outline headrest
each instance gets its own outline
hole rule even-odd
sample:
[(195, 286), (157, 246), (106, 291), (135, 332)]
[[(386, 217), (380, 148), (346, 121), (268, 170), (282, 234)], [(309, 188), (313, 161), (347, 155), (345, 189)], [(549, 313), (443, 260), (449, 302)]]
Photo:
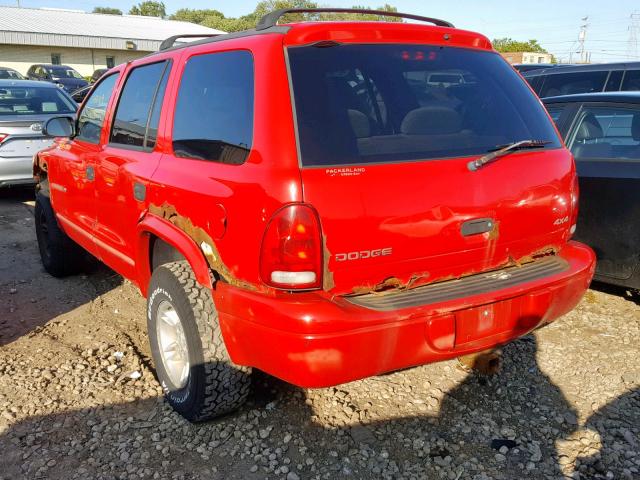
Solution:
[(635, 141), (640, 141), (640, 112), (636, 112), (638, 113), (634, 113), (632, 121), (631, 129), (631, 133), (632, 137)]
[(576, 140), (582, 140), (595, 138), (599, 138), (603, 137), (604, 133), (602, 128), (599, 122), (595, 116), (590, 112), (583, 120), (578, 129), (576, 136)]
[(403, 134), (412, 135), (429, 135), (457, 133), (461, 130), (462, 122), (462, 118), (454, 109), (443, 106), (430, 106), (416, 109), (409, 112), (405, 117), (401, 125), (401, 130)]
[(348, 109), (348, 114), (350, 123), (356, 137), (359, 138), (363, 138), (371, 136), (370, 127), (370, 123), (368, 117), (362, 112), (358, 110), (352, 109)]

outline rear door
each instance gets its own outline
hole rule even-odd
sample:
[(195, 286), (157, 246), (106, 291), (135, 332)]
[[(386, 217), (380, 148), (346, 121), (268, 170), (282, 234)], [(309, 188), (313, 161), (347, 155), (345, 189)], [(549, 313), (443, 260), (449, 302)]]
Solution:
[[(571, 215), (570, 189), (573, 178), (573, 163), (542, 106), (517, 74), (496, 53), (413, 45), (338, 45), (320, 48), (314, 46), (290, 47), (288, 52), (296, 110), (304, 199), (318, 210), (330, 259), (329, 268), (334, 278), (324, 285), (338, 293), (378, 290), (391, 286), (402, 287), (490, 270), (507, 263), (529, 262), (534, 256), (555, 251), (566, 241)], [(528, 138), (547, 142), (544, 148), (513, 153), (476, 171), (470, 171), (469, 162), (505, 144)], [(457, 82), (429, 82), (435, 73), (441, 78), (457, 76)]]
[(640, 223), (633, 220), (640, 217), (640, 104), (585, 104), (580, 110), (567, 138), (567, 144), (575, 157), (580, 186), (580, 202), (576, 238), (593, 247), (598, 259), (595, 272), (602, 277), (617, 280), (629, 279), (637, 267), (640, 259)]
[(161, 61), (136, 67), (130, 70), (121, 91), (110, 129), (108, 143), (98, 156), (96, 178), (97, 219), (95, 233), (101, 259), (106, 263), (130, 278), (134, 272), (135, 226), (148, 207), (147, 192), (148, 182), (157, 166), (162, 154), (155, 151), (161, 108), (171, 66), (171, 61)]

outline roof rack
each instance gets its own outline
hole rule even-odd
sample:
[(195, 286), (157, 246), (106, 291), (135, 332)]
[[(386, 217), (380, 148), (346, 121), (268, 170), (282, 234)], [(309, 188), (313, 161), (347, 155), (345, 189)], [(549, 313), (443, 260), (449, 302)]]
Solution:
[(440, 19), (396, 12), (354, 8), (292, 8), (290, 9), (282, 9), (276, 10), (267, 14), (262, 17), (256, 26), (254, 30), (264, 30), (277, 25), (278, 20), (285, 14), (294, 13), (346, 13), (369, 14), (416, 20), (431, 23), (438, 26), (455, 28), (452, 23)]
[(174, 46), (174, 44), (178, 39), (187, 38), (198, 38), (215, 37), (224, 34), (220, 33), (214, 34), (189, 34), (175, 35), (170, 37), (166, 39), (160, 44), (159, 51), (166, 50)]

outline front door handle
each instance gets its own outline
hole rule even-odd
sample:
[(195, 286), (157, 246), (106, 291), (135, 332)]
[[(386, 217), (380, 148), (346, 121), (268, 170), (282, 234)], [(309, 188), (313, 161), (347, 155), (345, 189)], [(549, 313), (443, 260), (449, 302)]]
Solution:
[(86, 171), (86, 179), (89, 181), (94, 181), (95, 179), (95, 170), (93, 166), (87, 166)]

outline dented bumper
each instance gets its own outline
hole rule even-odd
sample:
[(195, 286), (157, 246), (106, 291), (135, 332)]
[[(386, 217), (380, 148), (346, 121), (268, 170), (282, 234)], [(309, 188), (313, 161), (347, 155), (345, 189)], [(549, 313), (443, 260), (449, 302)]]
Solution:
[(304, 387), (326, 387), (398, 369), (439, 361), (490, 348), (508, 342), (558, 318), (575, 307), (588, 287), (594, 273), (595, 257), (590, 248), (575, 242), (570, 242), (558, 253), (566, 267), (543, 276), (527, 277), (521, 282), (511, 282), (487, 291), (481, 288), (454, 298), (441, 298), (425, 304), (409, 302), (409, 306), (395, 309), (376, 309), (356, 304), (344, 297), (332, 297), (324, 292), (291, 293), (281, 292), (269, 296), (222, 283), (217, 284), (214, 296), (226, 345), (233, 361), (238, 364), (253, 366), (291, 383)]

